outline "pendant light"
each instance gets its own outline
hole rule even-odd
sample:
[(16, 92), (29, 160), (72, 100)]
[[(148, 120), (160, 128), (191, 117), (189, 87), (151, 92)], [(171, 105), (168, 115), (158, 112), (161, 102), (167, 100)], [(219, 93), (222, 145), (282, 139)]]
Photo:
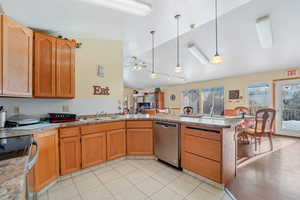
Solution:
[(219, 0), (215, 0), (215, 28), (216, 44), (216, 52), (214, 56), (210, 62), (212, 64), (219, 64), (223, 63), (223, 58), (219, 55), (218, 50), (218, 6), (217, 1)]
[(175, 16), (175, 18), (177, 21), (177, 64), (175, 68), (175, 72), (178, 73), (183, 72), (184, 70), (182, 66), (180, 64), (180, 42), (179, 38), (180, 40), (179, 35), (179, 20), (181, 16), (181, 14), (180, 16), (179, 14)]
[(154, 46), (154, 37), (155, 31), (152, 31), (150, 32), (152, 36), (152, 71), (150, 75), (150, 78), (153, 79), (157, 78), (157, 74), (155, 72), (155, 57), (154, 53), (155, 53), (154, 49), (155, 51)]

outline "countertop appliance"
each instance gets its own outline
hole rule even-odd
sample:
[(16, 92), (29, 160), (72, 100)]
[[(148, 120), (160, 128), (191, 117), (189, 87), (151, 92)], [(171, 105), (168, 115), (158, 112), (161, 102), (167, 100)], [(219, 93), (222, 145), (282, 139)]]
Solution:
[(49, 115), (49, 119), (50, 123), (56, 123), (71, 122), (76, 121), (76, 114), (64, 113), (48, 113)]
[(180, 142), (179, 125), (176, 123), (165, 122), (159, 121), (155, 121), (154, 125), (155, 137), (155, 154), (158, 158), (158, 159), (170, 164), (178, 168), (180, 168)]
[(40, 122), (40, 119), (37, 117), (30, 115), (21, 114), (17, 114), (12, 116), (7, 119), (6, 126), (10, 127), (23, 126), (34, 124), (36, 124)]

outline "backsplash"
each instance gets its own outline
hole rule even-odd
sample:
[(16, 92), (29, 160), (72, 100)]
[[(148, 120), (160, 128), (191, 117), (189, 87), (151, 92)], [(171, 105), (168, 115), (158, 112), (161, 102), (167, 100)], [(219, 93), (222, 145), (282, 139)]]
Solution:
[(28, 114), (38, 116), (44, 116), (50, 112), (67, 112), (74, 113), (80, 115), (93, 115), (97, 112), (116, 113), (120, 112), (118, 108), (119, 105), (117, 99), (102, 98), (104, 99), (79, 99), (79, 98), (68, 100), (70, 99), (36, 99), (28, 98), (30, 99), (22, 98), (0, 98), (0, 105), (3, 105), (6, 111), (8, 116), (16, 114), (16, 108), (19, 108), (21, 114)]

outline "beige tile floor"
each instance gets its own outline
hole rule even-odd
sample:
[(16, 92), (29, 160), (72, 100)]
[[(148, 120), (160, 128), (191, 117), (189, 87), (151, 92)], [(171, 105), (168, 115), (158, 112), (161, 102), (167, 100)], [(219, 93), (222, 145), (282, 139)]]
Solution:
[(223, 191), (192, 177), (180, 171), (174, 169), (155, 160), (120, 160), (115, 162), (105, 164), (80, 171), (62, 178), (59, 182), (50, 188), (50, 189), (39, 196), (38, 200), (145, 200), (143, 199), (152, 200), (231, 200)]

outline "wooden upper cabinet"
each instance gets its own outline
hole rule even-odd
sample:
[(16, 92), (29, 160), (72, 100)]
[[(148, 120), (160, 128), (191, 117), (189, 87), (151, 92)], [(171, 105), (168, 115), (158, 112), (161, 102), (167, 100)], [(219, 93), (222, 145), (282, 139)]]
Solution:
[(56, 58), (56, 38), (48, 35), (39, 33), (35, 33), (34, 44), (34, 97), (55, 97), (56, 95)]
[(57, 47), (56, 51), (57, 55), (56, 68), (56, 78), (57, 82), (56, 87), (57, 97), (64, 98), (74, 98), (75, 94), (75, 46), (76, 46), (75, 42), (66, 40), (58, 39), (57, 42)]
[(61, 175), (63, 175), (77, 171), (81, 169), (81, 150), (80, 137), (72, 137), (68, 138), (60, 139), (60, 155)]
[(107, 134), (107, 158), (108, 160), (112, 160), (126, 155), (126, 133), (124, 129), (120, 129), (122, 130), (118, 130), (108, 131)]
[(82, 153), (82, 168), (86, 168), (95, 165), (102, 163), (106, 161), (106, 134), (107, 133), (103, 132), (99, 133), (87, 135), (81, 137)]
[(3, 62), (2, 71), (2, 95), (7, 96), (13, 96), (28, 97), (32, 96), (32, 80), (33, 40), (33, 31), (12, 19), (6, 16), (1, 16), (2, 20), (2, 48)]
[(155, 93), (156, 99), (156, 108), (159, 109), (165, 109), (164, 100), (164, 92), (157, 92)]
[(39, 144), (40, 152), (38, 159), (35, 165), (31, 171), (30, 174), (30, 180), (32, 187), (35, 192), (39, 191), (54, 181), (59, 177), (59, 153), (58, 138), (58, 134), (57, 130), (51, 130), (34, 136), (34, 138), (37, 142)]

